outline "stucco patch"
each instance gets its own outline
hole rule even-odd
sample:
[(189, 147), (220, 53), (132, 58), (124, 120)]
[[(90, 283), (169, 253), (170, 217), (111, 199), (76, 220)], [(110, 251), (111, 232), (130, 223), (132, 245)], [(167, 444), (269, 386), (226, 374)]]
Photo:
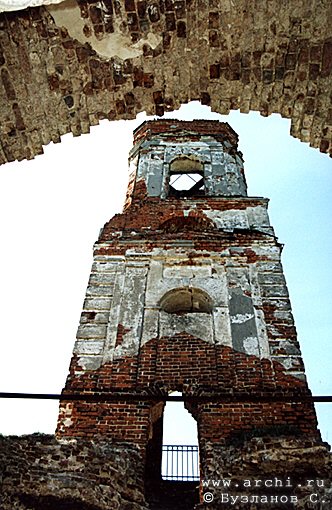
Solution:
[(54, 5), (46, 7), (53, 18), (56, 24), (60, 27), (64, 26), (72, 37), (83, 44), (88, 42), (95, 51), (102, 57), (109, 58), (116, 56), (123, 60), (137, 57), (143, 55), (143, 46), (147, 43), (153, 50), (160, 43), (162, 39), (160, 35), (156, 35), (151, 32), (134, 44), (132, 42), (129, 35), (120, 32), (119, 23), (116, 25), (114, 33), (106, 35), (99, 41), (93, 33), (88, 38), (84, 34), (84, 27), (85, 23), (81, 17), (80, 9), (75, 0), (66, 0), (59, 5)]
[(63, 0), (4, 0), (0, 2), (0, 12), (4, 12), (21, 10), (30, 7), (34, 7), (43, 5), (58, 4), (63, 2)]

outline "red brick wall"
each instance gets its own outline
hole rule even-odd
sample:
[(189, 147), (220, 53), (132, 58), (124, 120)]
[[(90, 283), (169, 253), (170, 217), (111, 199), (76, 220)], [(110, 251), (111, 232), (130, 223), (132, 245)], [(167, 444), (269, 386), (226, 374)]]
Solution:
[[(268, 224), (266, 212), (267, 200), (263, 198), (211, 197), (185, 199), (148, 197), (144, 179), (136, 180), (132, 175), (124, 213), (116, 216), (105, 225), (95, 249), (96, 260), (107, 261), (107, 256), (128, 255), (119, 261), (119, 273), (130, 280), (130, 256), (134, 255), (136, 263), (144, 265), (144, 272), (126, 287), (120, 282), (115, 292), (115, 308), (125, 306), (122, 318), (108, 322), (108, 333), (117, 332), (111, 343), (110, 336), (103, 338), (103, 346), (91, 356), (92, 363), (102, 363), (103, 356), (112, 359), (94, 370), (82, 369), (78, 357), (73, 358), (60, 409), (58, 436), (92, 438), (97, 435), (146, 447), (153, 434), (155, 408), (172, 390), (182, 391), (187, 406), (197, 420), (200, 444), (230, 444), (240, 436), (269, 433), (276, 429), (291, 437), (300, 434), (313, 439), (319, 439), (314, 408), (303, 372), (303, 365), (296, 338), (296, 333), (280, 262), (281, 247)], [(168, 257), (168, 249), (172, 249), (171, 258), (179, 256), (178, 262), (194, 266), (197, 258), (213, 256), (223, 271), (224, 282), (216, 292), (225, 292), (224, 309), (228, 307), (229, 321), (218, 330), (220, 344), (209, 342), (203, 328), (193, 336), (187, 333), (158, 337), (162, 321), (156, 320), (146, 336), (143, 323), (145, 318), (144, 295), (148, 295), (146, 310), (153, 307), (156, 318), (160, 302), (154, 293), (149, 298), (150, 286), (161, 284), (162, 279), (153, 279), (144, 287), (142, 282), (152, 266), (147, 255)], [(155, 132), (160, 133), (169, 130), (169, 121), (142, 124), (135, 134), (137, 142)], [(202, 131), (220, 130), (217, 135), (228, 137), (233, 145), (228, 150), (236, 150), (237, 136), (228, 125), (203, 123)], [(231, 211), (223, 216), (235, 218), (233, 228), (218, 228), (205, 212), (207, 209), (215, 219), (221, 211)], [(257, 339), (253, 327), (248, 329), (248, 334), (233, 333), (232, 326), (247, 317), (256, 323)], [(233, 317), (230, 310), (235, 294), (250, 301), (250, 308), (235, 303)], [(263, 349), (244, 348), (244, 340), (262, 342)], [(128, 311), (139, 310), (134, 333), (130, 336), (133, 320)], [(259, 212), (250, 220), (243, 211), (246, 207)], [(86, 400), (73, 400), (69, 393), (86, 394)], [(131, 303), (126, 294), (129, 290), (140, 298)], [(188, 285), (185, 278), (179, 278), (174, 285)], [(264, 353), (264, 359), (244, 352)], [(194, 287), (194, 276), (189, 283)], [(142, 337), (148, 341), (142, 345)], [(137, 286), (137, 279), (143, 286)]]
[[(110, 221), (106, 223), (100, 235), (99, 242), (112, 241), (113, 246), (116, 240), (111, 235), (121, 231), (121, 238), (125, 237), (126, 233), (135, 230), (147, 239), (151, 238), (154, 242), (158, 242), (158, 236), (164, 233), (165, 222), (185, 220), (183, 211), (190, 211), (188, 217), (199, 222), (204, 221), (209, 221), (202, 211), (207, 210), (223, 211), (234, 210), (242, 210), (248, 207), (253, 207), (266, 204), (266, 199), (255, 198), (229, 199), (218, 199), (206, 197), (199, 199), (192, 199), (189, 201), (181, 201), (176, 198), (169, 198), (162, 200), (159, 198), (147, 198), (144, 180), (136, 182), (135, 190), (132, 197), (131, 206), (122, 214), (115, 215)], [(205, 230), (202, 228), (200, 233), (204, 234)], [(193, 231), (196, 237), (197, 232)], [(218, 234), (217, 229), (214, 234)], [(190, 235), (189, 231), (186, 236)]]
[[(226, 139), (230, 141), (232, 145), (236, 146), (238, 141), (238, 134), (230, 127), (228, 123), (224, 123), (217, 121), (198, 120), (190, 121), (181, 121), (174, 119), (159, 119), (155, 121), (147, 121), (140, 125), (134, 132), (134, 145), (140, 142), (144, 139), (152, 138), (163, 133), (167, 133), (167, 140), (177, 140), (179, 130), (187, 131), (185, 139), (192, 141), (199, 140), (201, 136), (214, 134), (212, 135), (218, 140), (222, 140)], [(175, 134), (172, 136), (172, 132)]]
[[(147, 444), (152, 424), (150, 411), (157, 400), (106, 402), (108, 396), (114, 397), (125, 392), (137, 398), (142, 394), (151, 394), (158, 398), (172, 390), (181, 390), (186, 398), (212, 395), (211, 401), (193, 401), (192, 408), (199, 425), (200, 437), (219, 442), (224, 439), (230, 439), (236, 432), (281, 426), (288, 427), (308, 436), (318, 436), (317, 426), (313, 405), (310, 401), (297, 402), (297, 398), (310, 396), (306, 383), (284, 373), (284, 368), (278, 363), (237, 352), (228, 347), (212, 345), (189, 335), (179, 335), (172, 338), (161, 338), (150, 341), (141, 348), (138, 358), (130, 357), (103, 365), (98, 370), (75, 376), (76, 360), (72, 360), (71, 375), (68, 379), (65, 392), (101, 393), (101, 402), (73, 402), (72, 423), (70, 427), (64, 427), (65, 400), (60, 411), (58, 430), (59, 436), (75, 436), (92, 437), (97, 434), (140, 444)], [(221, 403), (212, 400), (219, 395)]]

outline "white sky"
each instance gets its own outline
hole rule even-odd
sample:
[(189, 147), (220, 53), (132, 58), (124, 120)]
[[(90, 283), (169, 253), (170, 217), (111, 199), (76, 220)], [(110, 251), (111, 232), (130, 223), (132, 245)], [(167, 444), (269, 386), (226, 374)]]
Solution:
[[(66, 378), (92, 261), (92, 248), (100, 229), (108, 219), (121, 210), (127, 181), (127, 160), (133, 129), (146, 118), (142, 113), (135, 121), (102, 122), (87, 135), (76, 138), (69, 134), (62, 137), (62, 144), (45, 146), (45, 154), (32, 161), (8, 164), (0, 168), (0, 198), (1, 228), (0, 274), (1, 282), (0, 301), (1, 319), (0, 326), (1, 352), (0, 391), (19, 392), (60, 393)], [(282, 259), (310, 388), (314, 394), (332, 394), (330, 333), (332, 320), (331, 303), (332, 274), (330, 269), (332, 246), (330, 215), (331, 211), (332, 159), (289, 136), (290, 122), (276, 115), (265, 118), (254, 112), (248, 115), (233, 112), (228, 116), (220, 116), (194, 102), (167, 116), (190, 120), (194, 118), (211, 118), (227, 121), (240, 136), (240, 148), (244, 155), (249, 195), (270, 197), (270, 218), (281, 243), (285, 243)], [(56, 424), (58, 401), (2, 400), (0, 432), (4, 434), (19, 434), (37, 432), (53, 433)], [(319, 404), (318, 408), (321, 433), (326, 441), (332, 439), (332, 404)]]

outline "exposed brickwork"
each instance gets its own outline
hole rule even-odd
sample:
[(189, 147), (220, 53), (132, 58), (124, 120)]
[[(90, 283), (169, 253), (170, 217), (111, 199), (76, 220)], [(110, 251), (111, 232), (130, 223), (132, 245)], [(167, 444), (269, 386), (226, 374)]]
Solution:
[[(65, 443), (60, 443), (50, 436), (36, 434), (31, 436), (0, 438), (0, 469), (2, 484), (0, 496), (1, 510), (45, 510), (69, 509), (74, 510), (123, 510), (142, 510), (162, 508), (160, 504), (156, 506), (146, 504), (143, 495), (143, 479), (144, 460), (140, 452), (130, 444), (122, 443), (113, 443), (97, 437), (92, 441), (79, 439)], [(273, 431), (260, 430), (253, 436), (238, 436), (234, 445), (219, 445), (205, 440), (201, 442), (202, 457), (206, 460), (201, 466), (205, 479), (224, 479), (226, 474), (235, 483), (242, 484), (245, 480), (257, 478), (257, 463), (260, 467), (260, 476), (263, 480), (271, 479), (271, 474), (284, 481), (290, 476), (294, 487), (290, 489), (274, 490), (273, 493), (297, 495), (298, 499), (297, 509), (310, 509), (309, 495), (313, 492), (326, 501), (327, 505), (331, 504), (331, 496), (328, 490), (328, 480), (331, 469), (331, 458), (327, 455), (325, 447), (307, 439), (304, 447), (302, 438), (290, 438), (277, 432), (279, 437), (273, 437)], [(186, 503), (185, 496), (188, 485), (181, 487), (175, 498), (169, 498), (169, 489), (160, 485), (159, 498), (166, 495), (166, 502), (171, 500), (173, 509), (177, 509), (180, 501), (180, 510), (195, 508), (193, 503)], [(309, 491), (303, 482), (311, 478), (323, 480), (326, 485)], [(245, 494), (267, 494), (266, 488), (247, 488)], [(219, 509), (226, 505), (211, 504), (195, 506), (198, 509), (208, 508)], [(235, 508), (249, 510), (247, 505), (231, 505)], [(234, 488), (231, 493), (234, 497), (239, 492)], [(250, 510), (261, 507), (250, 506)], [(215, 491), (216, 500), (220, 493)], [(263, 508), (271, 508), (268, 504)]]
[(78, 440), (67, 443), (60, 443), (52, 436), (36, 434), (29, 436), (0, 438), (0, 470), (2, 485), (0, 496), (0, 506), (2, 510), (50, 509), (91, 510), (127, 509), (138, 510), (147, 510), (142, 490), (143, 484), (143, 463), (141, 451), (128, 444), (117, 444), (95, 437), (94, 441)]
[[(266, 198), (247, 198), (245, 188), (241, 188), (241, 196), (225, 196), (230, 190), (218, 187), (213, 181), (205, 196), (180, 199), (167, 197), (167, 176), (164, 168), (177, 157), (201, 157), (204, 179), (211, 173), (216, 181), (221, 177), (235, 183), (243, 177), (242, 156), (237, 151), (237, 136), (227, 124), (207, 121), (183, 122), (162, 120), (145, 123), (135, 131), (135, 145), (130, 157), (138, 160), (129, 188), (124, 213), (116, 216), (106, 224), (95, 247), (95, 261), (65, 393), (73, 392), (112, 394), (127, 392), (134, 396), (147, 391), (160, 397), (175, 389), (180, 390), (186, 395), (216, 394), (234, 400), (220, 405), (213, 403), (196, 408), (198, 423), (204, 423), (200, 435), (212, 441), (214, 429), (219, 441), (238, 430), (292, 424), (308, 436), (319, 438), (316, 419), (304, 375), (304, 369), (280, 260), (281, 248), (268, 221)], [(86, 402), (63, 404), (59, 419), (58, 434), (66, 436), (88, 436), (96, 431), (105, 436), (146, 444), (152, 424), (149, 410), (155, 403), (123, 402), (103, 402), (98, 415), (96, 406)], [(194, 289), (196, 282), (210, 300), (213, 318), (208, 314), (165, 313), (160, 305), (163, 294), (187, 286)], [(259, 402), (248, 408), (248, 404), (237, 404), (236, 398), (277, 400), (276, 404)], [(219, 424), (233, 406), (233, 412), (221, 431)], [(101, 320), (110, 306), (107, 329)], [(140, 416), (141, 423), (136, 422), (132, 415)]]
[[(160, 338), (149, 342), (142, 347), (139, 357), (125, 358), (112, 363), (105, 364), (98, 370), (81, 375), (81, 368), (74, 359), (71, 366), (71, 374), (67, 382), (65, 392), (97, 393), (115, 396), (125, 392), (134, 396), (143, 393), (151, 394), (156, 397), (166, 395), (172, 390), (183, 391), (184, 396), (213, 395), (232, 402), (222, 404), (214, 403), (198, 404), (194, 414), (199, 424), (200, 438), (219, 442), (224, 439), (229, 439), (239, 431), (249, 431), (256, 428), (268, 428), (291, 425), (294, 430), (309, 437), (319, 437), (314, 409), (310, 402), (298, 402), (299, 397), (310, 397), (306, 384), (285, 374), (283, 366), (276, 362), (271, 363), (267, 360), (238, 353), (229, 348), (210, 345), (196, 338), (184, 334), (171, 338)], [(67, 437), (93, 437), (97, 433), (103, 436), (145, 445), (148, 439), (151, 423), (149, 409), (153, 408), (154, 402), (128, 402), (110, 403), (73, 402), (70, 414), (71, 425), (63, 427), (62, 421), (69, 418), (65, 401), (62, 405), (64, 410), (59, 417), (58, 433)], [(268, 400), (268, 402), (250, 403), (254, 397)], [(246, 403), (235, 403), (238, 397), (246, 399)], [(282, 401), (289, 398), (290, 402)]]
[[(281, 248), (268, 221), (266, 199), (247, 197), (245, 187), (240, 188), (240, 196), (227, 196), (233, 189), (220, 188), (215, 184), (206, 187), (205, 196), (181, 199), (168, 196), (167, 172), (174, 157), (201, 158), (204, 180), (211, 173), (216, 182), (220, 175), (236, 184), (243, 174), (242, 155), (237, 152), (237, 135), (226, 125), (215, 125), (216, 137), (213, 133), (214, 123), (200, 122), (155, 121), (143, 124), (135, 133), (135, 146), (130, 155), (137, 160), (130, 181), (124, 213), (117, 215), (105, 225), (95, 246), (95, 270), (101, 275), (114, 274), (113, 306), (118, 307), (117, 315), (111, 311), (107, 337), (101, 352), (78, 347), (73, 358), (64, 393), (69, 398), (61, 403), (57, 434), (61, 437), (88, 437), (96, 431), (104, 437), (130, 442), (147, 449), (148, 497), (163, 490), (159, 474), (163, 398), (172, 390), (182, 391), (187, 408), (198, 422), (201, 476), (222, 478), (226, 472), (233, 477), (263, 476), (259, 465), (241, 468), (233, 448), (252, 444), (258, 458), (261, 454), (260, 447), (268, 448), (272, 437), (279, 452), (282, 444), (298, 452), (302, 446), (300, 437), (306, 437), (306, 447), (319, 450), (324, 463), (329, 462), (326, 450), (321, 445), (314, 408), (307, 385), (288, 294), (280, 260)], [(165, 313), (160, 298), (188, 286), (205, 292), (211, 302), (213, 322), (209, 313)], [(293, 453), (281, 463), (276, 452), (276, 473), (293, 469)], [(88, 396), (86, 401), (70, 402), (70, 392), (83, 392)], [(316, 472), (316, 468), (309, 462), (300, 474)], [(97, 393), (101, 400), (98, 405), (90, 402), (88, 397)], [(304, 509), (306, 495), (298, 498)], [(95, 341), (92, 336), (85, 343), (93, 346)], [(222, 455), (225, 459), (218, 464), (217, 455)], [(207, 148), (200, 143), (202, 135)]]
[[(206, 461), (202, 467), (204, 480), (217, 480), (228, 479), (232, 481), (231, 487), (223, 489), (201, 488), (202, 493), (210, 490), (216, 499), (212, 503), (196, 505), (195, 510), (207, 509), (219, 510), (223, 508), (234, 508), (238, 510), (254, 510), (264, 508), (312, 509), (320, 506), (320, 502), (325, 501), (321, 508), (332, 506), (331, 486), (329, 481), (330, 477), (332, 457), (327, 453), (325, 445), (320, 445), (315, 442), (303, 437), (293, 438), (283, 434), (282, 429), (275, 429), (271, 428), (266, 430), (257, 430), (253, 436), (239, 435), (233, 445), (220, 445), (207, 441), (202, 441), (201, 450)], [(268, 504), (258, 499), (258, 504), (241, 502), (241, 496), (256, 496), (266, 498), (272, 496), (285, 496), (281, 501), (274, 499), (274, 503)], [(324, 483), (320, 488), (315, 484), (311, 487), (307, 487), (307, 480), (319, 480)], [(279, 485), (270, 487), (264, 486), (264, 481), (271, 480), (279, 480)], [(222, 493), (228, 494), (229, 503), (221, 502)], [(291, 496), (297, 498), (296, 504), (291, 503)], [(261, 480), (261, 485), (255, 486), (255, 480)], [(234, 496), (233, 505), (230, 504), (230, 495)], [(286, 488), (287, 479), (291, 486)], [(259, 475), (257, 478), (257, 466), (259, 466)], [(244, 491), (242, 486), (246, 483)], [(309, 501), (313, 494), (313, 500)]]
[[(168, 238), (173, 239), (177, 223), (187, 224), (188, 228), (187, 237), (197, 239), (199, 229), (202, 236), (208, 241), (211, 235), (205, 233), (205, 228), (200, 228), (202, 224), (207, 225), (211, 230), (211, 223), (203, 211), (209, 210), (228, 211), (242, 210), (267, 203), (264, 199), (256, 199), (238, 200), (234, 199), (218, 200), (210, 198), (192, 200), (189, 204), (185, 202), (179, 203), (178, 199), (169, 198), (161, 203), (158, 199), (148, 198), (142, 191), (143, 186), (136, 186), (134, 195), (131, 202), (132, 208), (124, 215), (117, 215), (106, 224), (99, 238), (100, 244), (104, 241), (109, 242), (111, 234), (115, 234), (112, 238), (112, 249), (117, 239), (125, 241), (129, 238), (132, 231), (137, 231), (138, 239), (143, 239), (147, 242), (151, 239), (156, 244), (161, 240), (167, 240), (167, 233), (172, 235)], [(220, 242), (222, 237), (231, 238), (226, 234), (220, 234), (219, 238), (215, 241), (216, 249), (221, 246)], [(252, 241), (261, 237), (259, 232), (248, 233)], [(174, 233), (170, 227), (174, 221)], [(216, 237), (218, 237), (218, 230), (214, 228)], [(95, 253), (100, 252), (98, 244)], [(142, 230), (147, 224), (149, 229)], [(237, 237), (232, 233), (233, 238)]]
[(219, 141), (228, 140), (231, 144), (230, 150), (234, 151), (237, 147), (238, 139), (237, 133), (233, 130), (229, 124), (217, 121), (198, 120), (188, 121), (180, 121), (173, 119), (159, 119), (153, 122), (149, 121), (145, 122), (136, 129), (133, 134), (133, 141), (134, 145), (141, 143), (144, 140), (154, 139), (163, 134), (167, 134), (167, 140), (172, 141), (177, 141), (178, 137), (179, 131), (185, 131), (186, 133), (182, 138), (183, 141), (197, 141), (203, 136), (212, 135), (214, 139)]
[[(97, 2), (97, 1), (62, 2), (57, 8), (34, 8), (0, 16), (1, 136), (0, 162), (29, 158), (41, 153), (43, 144), (60, 141), (60, 135), (70, 132), (77, 136), (88, 131), (102, 119), (128, 119), (145, 110), (149, 114), (161, 115), (191, 100), (199, 100), (217, 112), (227, 114), (231, 108), (243, 111), (258, 110), (265, 116), (275, 112), (292, 119), (291, 134), (324, 152), (331, 152), (332, 112), (330, 101), (332, 60), (331, 15), (329, 3), (306, 2), (302, 1), (281, 3), (277, 0), (264, 5), (242, 1), (236, 3), (194, 0), (189, 3), (173, 0), (157, 2), (138, 1)], [(63, 8), (72, 7), (73, 19)], [(70, 33), (73, 26), (79, 27), (76, 32)]]
[[(209, 122), (154, 121), (142, 125), (135, 133), (136, 144), (130, 154), (133, 169), (124, 211), (106, 223), (94, 248), (94, 260), (69, 373), (60, 404), (57, 437), (66, 442), (98, 439), (97, 444), (124, 445), (124, 453), (131, 446), (137, 455), (138, 476), (145, 470), (145, 495), (154, 509), (159, 507), (154, 495), (164, 489), (160, 470), (164, 401), (170, 392), (176, 390), (183, 392), (185, 406), (197, 421), (200, 453), (200, 469), (202, 477), (220, 479), (226, 475), (237, 480), (267, 476), (268, 470), (260, 464), (274, 446), (275, 477), (281, 473), (294, 474), (294, 478), (317, 476), (329, 477), (328, 467), (331, 463), (326, 447), (322, 444), (310, 391), (307, 384), (280, 258), (281, 248), (268, 219), (266, 199), (247, 196), (242, 156), (237, 149), (237, 136), (228, 125)], [(204, 188), (198, 197), (196, 184), (180, 198), (170, 196), (172, 164), (188, 176), (198, 163)], [(134, 480), (134, 493), (127, 507), (121, 503), (122, 489), (117, 487), (119, 508), (133, 508), (143, 491), (142, 479)], [(99, 480), (108, 480), (109, 473), (100, 473), (97, 455), (96, 487)], [(306, 493), (300, 489), (299, 508), (307, 508)], [(306, 465), (294, 468), (294, 458), (300, 454)], [(126, 12), (134, 14), (135, 2), (127, 1)], [(177, 24), (178, 36), (185, 34), (183, 25)], [(86, 506), (87, 510), (103, 509), (104, 500), (100, 506)], [(172, 509), (183, 509), (183, 500), (179, 501)], [(134, 468), (130, 457), (124, 470)], [(146, 508), (142, 498), (136, 508)], [(90, 505), (90, 493), (82, 499)], [(214, 27), (217, 17), (211, 16), (211, 23)], [(17, 494), (10, 488), (9, 499)], [(204, 508), (202, 496), (198, 508)], [(310, 458), (310, 451), (319, 456)], [(78, 400), (72, 394), (82, 394)]]

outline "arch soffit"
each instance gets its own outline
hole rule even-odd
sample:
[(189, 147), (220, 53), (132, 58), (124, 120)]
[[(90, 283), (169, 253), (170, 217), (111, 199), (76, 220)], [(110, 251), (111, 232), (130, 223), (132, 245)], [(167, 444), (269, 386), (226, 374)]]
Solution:
[[(275, 112), (292, 119), (291, 134), (324, 152), (332, 152), (332, 111), (330, 103), (330, 91), (332, 87), (332, 42), (330, 30), (331, 21), (328, 2), (312, 12), (299, 8), (294, 16), (292, 7), (275, 0), (257, 14), (254, 6), (243, 8), (241, 1), (237, 8), (227, 9), (228, 1), (213, 9), (208, 2), (198, 8), (176, 12), (172, 2), (168, 2), (167, 13), (164, 2), (154, 4), (142, 11), (143, 2), (118, 2), (115, 11), (110, 3), (103, 9), (95, 2), (67, 0), (54, 7), (41, 7), (0, 15), (5, 41), (0, 59), (0, 79), (5, 100), (1, 104), (0, 116), (1, 130), (0, 163), (34, 157), (43, 152), (42, 147), (51, 141), (59, 143), (61, 135), (71, 132), (75, 135), (89, 132), (90, 126), (98, 124), (101, 119), (131, 119), (142, 111), (159, 115), (178, 108), (182, 103), (198, 99), (217, 113), (226, 114), (232, 109), (239, 109), (243, 112), (258, 111), (265, 116)], [(72, 7), (71, 15), (77, 17), (79, 32), (71, 34), (72, 18), (62, 9)], [(199, 33), (206, 44), (196, 46), (192, 33)], [(30, 87), (20, 86), (26, 77)]]
[(207, 292), (195, 287), (177, 287), (179, 288), (174, 288), (165, 293), (159, 301), (159, 305), (161, 310), (168, 313), (188, 313), (192, 312), (205, 313), (211, 313), (214, 305), (211, 297)]
[(184, 154), (174, 158), (169, 165), (170, 173), (199, 173), (203, 174), (204, 170), (204, 165), (199, 157), (194, 156), (190, 154)]
[(184, 148), (180, 143), (178, 146), (172, 147), (171, 152), (167, 147), (165, 153), (165, 161), (169, 166), (169, 168), (173, 170), (175, 163), (175, 167), (178, 160), (180, 165), (182, 160), (183, 163), (188, 162), (196, 163), (202, 166), (202, 172), (205, 164), (211, 163), (211, 156), (210, 152), (204, 152), (200, 150), (204, 146), (188, 147), (187, 144)]

